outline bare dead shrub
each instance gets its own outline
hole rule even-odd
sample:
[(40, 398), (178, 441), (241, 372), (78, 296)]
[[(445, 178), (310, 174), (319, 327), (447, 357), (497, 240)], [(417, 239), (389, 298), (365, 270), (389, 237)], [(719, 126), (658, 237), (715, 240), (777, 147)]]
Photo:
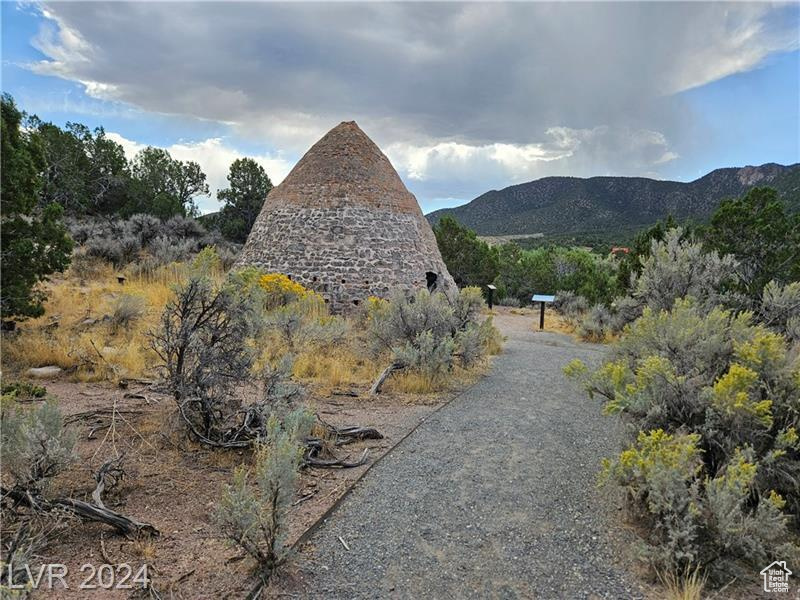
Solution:
[(226, 287), (215, 287), (207, 277), (191, 277), (188, 282), (177, 289), (175, 297), (165, 306), (159, 330), (151, 332), (151, 346), (161, 359), (168, 385), (186, 422), (197, 435), (207, 440), (224, 440), (240, 407), (233, 392), (248, 376), (254, 360), (254, 351), (245, 343), (252, 331), (253, 323), (252, 307), (245, 298), (237, 297)]

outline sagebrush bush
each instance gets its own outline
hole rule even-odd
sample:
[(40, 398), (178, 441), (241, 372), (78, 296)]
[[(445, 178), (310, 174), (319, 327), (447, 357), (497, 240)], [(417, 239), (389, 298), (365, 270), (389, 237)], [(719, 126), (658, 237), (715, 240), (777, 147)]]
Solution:
[(164, 264), (187, 260), (197, 249), (197, 243), (192, 239), (176, 239), (162, 234), (155, 237), (147, 246), (147, 254), (159, 264)]
[(639, 299), (629, 296), (623, 296), (615, 299), (611, 304), (612, 318), (611, 328), (613, 333), (618, 333), (622, 331), (627, 324), (631, 323), (641, 316), (643, 309), (643, 304)]
[(468, 324), (465, 328), (457, 332), (454, 338), (455, 348), (455, 353), (464, 367), (469, 368), (479, 361), (484, 355), (495, 353), (499, 350), (502, 341), (498, 330), (493, 325), (490, 317), (479, 324), (473, 323)]
[(145, 214), (133, 214), (127, 221), (125, 229), (132, 235), (137, 238), (141, 247), (148, 245), (152, 240), (162, 232), (162, 221), (153, 215)]
[(521, 305), (521, 301), (515, 297), (506, 296), (500, 299), (495, 303), (499, 306), (502, 306), (515, 308), (519, 308)]
[(480, 314), (485, 305), (479, 288), (464, 288), (452, 299), (441, 293), (429, 293), (422, 289), (412, 296), (397, 292), (388, 301), (372, 298), (368, 301), (366, 311), (366, 337), (373, 356), (377, 357), (389, 352), (394, 365), (417, 372), (431, 382), (437, 381), (450, 371), (456, 357), (467, 368), (498, 346), (496, 331), (489, 319), (481, 321)]
[(273, 574), (274, 570), (288, 558), (290, 549), (286, 542), (288, 531), (287, 517), (291, 506), (297, 474), (303, 451), (300, 441), (308, 434), (313, 417), (301, 410), (290, 415), (283, 424), (274, 416), (269, 419), (267, 440), (258, 445), (255, 454), (255, 473), (250, 473), (243, 466), (236, 470), (233, 485), (227, 486), (215, 514), (217, 523), (230, 541), (258, 562), (258, 575), (263, 583)]
[(567, 290), (561, 290), (556, 292), (553, 304), (553, 308), (560, 314), (571, 321), (577, 321), (582, 315), (588, 311), (589, 307), (588, 301), (584, 297), (579, 295), (574, 292)]
[(650, 254), (643, 260), (641, 273), (632, 279), (632, 296), (644, 305), (656, 310), (669, 310), (677, 299), (692, 296), (701, 308), (709, 309), (723, 302), (722, 289), (735, 280), (736, 261), (731, 255), (720, 256), (714, 251), (705, 253), (702, 244), (682, 239), (683, 233), (682, 228), (675, 228), (667, 232), (663, 241), (652, 240)]
[(216, 232), (208, 232), (194, 219), (176, 215), (165, 222), (149, 214), (135, 214), (126, 220), (87, 219), (70, 221), (69, 228), (73, 239), (82, 246), (84, 255), (109, 262), (118, 267), (143, 261), (151, 262), (155, 267), (179, 261), (187, 261), (204, 247), (215, 246), (223, 268), (229, 268), (235, 260), (237, 246), (226, 241)]
[(11, 477), (15, 486), (33, 492), (41, 491), (50, 479), (59, 473), (75, 459), (74, 449), (75, 437), (72, 432), (65, 431), (61, 413), (54, 401), (47, 401), (36, 406), (22, 407), (12, 399), (4, 396), (0, 409), (0, 436), (3, 458), (3, 472)]
[(787, 524), (796, 525), (800, 507), (800, 442), (797, 403), (800, 392), (800, 360), (781, 335), (755, 323), (751, 313), (734, 313), (719, 307), (711, 308), (690, 298), (675, 301), (670, 311), (645, 308), (641, 317), (629, 326), (602, 367), (590, 373), (578, 361), (568, 366), (567, 373), (581, 377), (590, 394), (605, 397), (605, 412), (622, 415), (639, 438), (616, 460), (606, 464), (606, 474), (629, 491), (633, 504), (648, 522), (649, 544), (646, 555), (656, 567), (674, 571), (714, 562), (712, 578), (742, 576), (777, 557), (797, 556)]
[(612, 312), (605, 306), (601, 304), (596, 304), (583, 316), (579, 323), (578, 330), (579, 335), (585, 340), (595, 342), (602, 342), (606, 340), (607, 336), (613, 332), (615, 321)]
[(413, 344), (419, 335), (429, 331), (436, 340), (450, 336), (455, 325), (452, 307), (446, 296), (440, 293), (430, 294), (425, 290), (421, 290), (411, 297), (400, 291), (395, 292), (388, 301), (374, 298), (368, 302), (368, 339), (375, 355), (400, 345)]
[(434, 337), (432, 331), (424, 331), (416, 335), (414, 339), (394, 349), (394, 359), (404, 366), (415, 370), (432, 380), (447, 373), (452, 365), (456, 347), (455, 340), (450, 336)]
[(800, 282), (793, 282), (782, 286), (771, 280), (764, 288), (758, 314), (759, 320), (771, 328), (781, 333), (794, 342), (800, 342)]
[(85, 252), (87, 256), (103, 260), (117, 266), (122, 263), (123, 255), (122, 247), (117, 239), (97, 238), (92, 238), (85, 243)]

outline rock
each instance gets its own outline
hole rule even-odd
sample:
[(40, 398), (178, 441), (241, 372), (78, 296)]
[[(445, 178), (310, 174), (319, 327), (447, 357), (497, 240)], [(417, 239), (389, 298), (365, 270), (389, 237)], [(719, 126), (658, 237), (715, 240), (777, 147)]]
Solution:
[(28, 369), (27, 375), (39, 379), (49, 379), (54, 378), (59, 376), (63, 371), (60, 367), (51, 365), (42, 367)]

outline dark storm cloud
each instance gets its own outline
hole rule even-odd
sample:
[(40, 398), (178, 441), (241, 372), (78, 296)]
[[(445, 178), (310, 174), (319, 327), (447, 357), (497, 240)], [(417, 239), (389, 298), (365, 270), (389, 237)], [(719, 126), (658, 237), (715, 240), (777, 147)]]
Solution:
[(515, 4), (437, 4), (115, 3), (56, 3), (43, 9), (58, 26), (37, 42), (48, 59), (34, 67), (37, 71), (83, 82), (92, 95), (124, 101), (150, 111), (188, 115), (233, 123), (240, 135), (263, 138), (282, 148), (301, 149), (338, 121), (355, 118), (383, 146), (405, 174), (421, 181), (456, 179), (466, 184), (474, 178), (523, 179), (555, 171), (582, 174), (603, 172), (648, 173), (672, 158), (690, 127), (695, 135), (702, 124), (694, 123), (676, 93), (756, 66), (770, 53), (797, 47), (796, 34), (784, 8), (766, 4), (645, 3)]

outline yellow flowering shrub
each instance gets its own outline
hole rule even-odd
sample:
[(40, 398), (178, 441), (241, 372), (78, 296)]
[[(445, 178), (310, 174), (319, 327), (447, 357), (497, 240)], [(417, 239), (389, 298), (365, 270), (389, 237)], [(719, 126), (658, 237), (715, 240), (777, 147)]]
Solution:
[(263, 275), (259, 279), (259, 286), (270, 296), (287, 299), (287, 303), (292, 300), (303, 298), (315, 293), (281, 273), (268, 273)]
[(651, 483), (656, 473), (665, 470), (674, 471), (676, 477), (683, 481), (696, 477), (702, 468), (701, 453), (697, 446), (700, 439), (699, 434), (669, 434), (660, 429), (647, 432), (640, 432), (635, 443), (621, 453), (616, 461), (604, 460), (601, 477), (604, 481), (612, 478), (629, 487), (639, 496)]
[(590, 396), (602, 396), (606, 413), (621, 414), (639, 434), (616, 459), (604, 461), (601, 480), (623, 486), (637, 517), (644, 520), (646, 542), (642, 555), (659, 569), (679, 570), (699, 564), (715, 564), (711, 578), (737, 578), (778, 554), (800, 558), (800, 552), (786, 524), (797, 524), (800, 513), (800, 362), (783, 336), (753, 323), (752, 313), (700, 308), (692, 299), (681, 299), (669, 311), (645, 309), (642, 316), (630, 325), (600, 366), (591, 370), (581, 363), (570, 363), (564, 373), (580, 380)]
[(731, 364), (727, 373), (715, 382), (712, 388), (712, 404), (720, 413), (733, 418), (742, 418), (753, 417), (763, 426), (767, 428), (771, 427), (773, 422), (771, 411), (772, 400), (761, 400), (756, 397), (758, 390), (758, 374), (747, 367), (737, 364)]
[(763, 372), (785, 364), (786, 352), (786, 341), (782, 336), (762, 328), (758, 328), (750, 341), (734, 342), (734, 355), (739, 363), (756, 371)]

